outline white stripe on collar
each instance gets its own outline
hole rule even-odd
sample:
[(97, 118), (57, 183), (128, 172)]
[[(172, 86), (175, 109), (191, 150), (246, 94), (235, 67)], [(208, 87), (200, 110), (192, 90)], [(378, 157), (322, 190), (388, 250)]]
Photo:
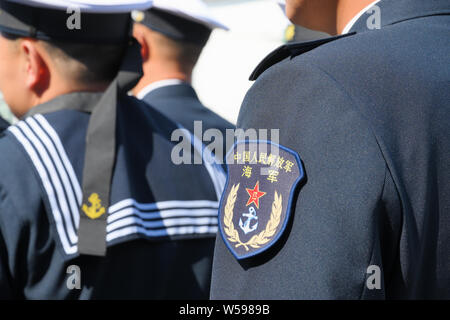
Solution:
[[(108, 208), (107, 242), (109, 246), (112, 241), (126, 241), (134, 237), (142, 237), (152, 239), (160, 237), (175, 236), (190, 238), (200, 235), (207, 237), (215, 236), (218, 231), (218, 222), (217, 218), (220, 197), (225, 183), (225, 174), (220, 166), (214, 167), (207, 149), (202, 154), (204, 162), (216, 190), (217, 196), (217, 201), (205, 200), (173, 200), (150, 203), (139, 203), (135, 200), (130, 198), (118, 202)], [(79, 208), (81, 204), (81, 188), (76, 176), (75, 172), (58, 135), (54, 129), (42, 115), (38, 114), (9, 127), (9, 131), (24, 148), (31, 160), (38, 174), (47, 197), (56, 230), (61, 244), (65, 254), (69, 256), (77, 254), (78, 246)], [(207, 148), (197, 141), (197, 148)]]
[(141, 90), (135, 97), (141, 100), (149, 93), (159, 88), (169, 86), (175, 85), (179, 85), (185, 83), (185, 82), (179, 79), (166, 79), (168, 80), (163, 80), (151, 83)]
[(362, 10), (346, 25), (341, 34), (345, 34), (349, 33), (349, 32), (356, 22), (360, 19), (362, 15), (372, 7), (381, 1), (382, 0), (377, 0), (367, 6)]

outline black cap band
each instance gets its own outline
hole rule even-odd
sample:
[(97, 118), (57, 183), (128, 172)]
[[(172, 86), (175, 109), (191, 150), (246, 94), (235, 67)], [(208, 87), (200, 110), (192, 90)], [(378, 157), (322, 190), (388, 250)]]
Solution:
[(0, 0), (0, 31), (4, 33), (22, 37), (30, 37), (47, 41), (54, 40), (71, 42), (76, 43), (88, 43), (109, 44), (122, 43), (130, 38), (130, 13), (110, 14), (106, 14), (80, 13), (80, 24), (79, 29), (75, 28), (69, 28), (70, 19), (74, 12), (68, 12), (60, 10), (27, 6), (22, 4), (14, 3), (4, 0)]
[(202, 46), (206, 44), (211, 34), (212, 30), (209, 28), (203, 25), (169, 13), (165, 11), (153, 8), (145, 12), (145, 18), (140, 22), (149, 28), (162, 34), (172, 39), (197, 44)]

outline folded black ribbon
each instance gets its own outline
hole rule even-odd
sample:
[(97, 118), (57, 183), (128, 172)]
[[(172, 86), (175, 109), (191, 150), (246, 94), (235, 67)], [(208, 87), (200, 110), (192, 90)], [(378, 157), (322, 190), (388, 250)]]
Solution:
[(98, 103), (93, 109), (88, 128), (86, 139), (86, 149), (82, 188), (83, 192), (83, 201), (80, 211), (80, 223), (78, 231), (78, 252), (82, 254), (100, 256), (106, 256), (106, 233), (108, 210), (110, 203), (110, 193), (113, 173), (116, 157), (116, 128), (118, 99), (120, 94), (125, 94), (134, 87), (142, 76), (142, 62), (140, 54), (140, 47), (137, 41), (133, 38), (127, 50), (118, 74)]
[(129, 90), (135, 87), (143, 74), (139, 43), (134, 38), (130, 41), (117, 76), (104, 93), (73, 93), (58, 97), (49, 102), (33, 108), (27, 113), (26, 117), (39, 113), (43, 114), (66, 109), (77, 110), (82, 112), (91, 113), (86, 138), (86, 147), (82, 186), (83, 199), (80, 209), (80, 222), (78, 230), (78, 253), (87, 255), (106, 256), (106, 233), (108, 210), (110, 203), (110, 193), (113, 173), (116, 157), (116, 132), (117, 110), (120, 96), (126, 96)]

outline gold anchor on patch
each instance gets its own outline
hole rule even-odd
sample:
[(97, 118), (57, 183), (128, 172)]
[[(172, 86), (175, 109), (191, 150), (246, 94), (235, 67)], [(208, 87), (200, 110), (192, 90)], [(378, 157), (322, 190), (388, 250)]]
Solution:
[(106, 210), (101, 204), (101, 200), (98, 194), (97, 193), (93, 193), (88, 199), (88, 201), (92, 204), (88, 207), (85, 203), (82, 207), (83, 212), (90, 218), (92, 219), (96, 219), (103, 215), (106, 211)]

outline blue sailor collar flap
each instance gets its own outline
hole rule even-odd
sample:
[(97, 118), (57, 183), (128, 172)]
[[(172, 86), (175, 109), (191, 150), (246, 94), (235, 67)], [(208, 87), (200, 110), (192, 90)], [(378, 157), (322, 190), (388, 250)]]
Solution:
[(283, 45), (276, 49), (263, 59), (255, 69), (250, 76), (249, 80), (253, 81), (257, 80), (260, 75), (265, 71), (274, 65), (289, 57), (294, 57), (303, 54), (312, 50), (320, 46), (333, 41), (343, 38), (355, 35), (357, 33), (353, 32), (348, 34), (332, 37), (322, 39), (313, 41), (298, 43), (289, 44)]
[(297, 185), (304, 178), (304, 170), (299, 155), (294, 151), (269, 141), (242, 141), (235, 144), (227, 156), (228, 175), (226, 187), (221, 200), (219, 212), (220, 218), (220, 232), (228, 248), (237, 259), (244, 259), (257, 255), (274, 245), (283, 233), (289, 220), (292, 198)]

